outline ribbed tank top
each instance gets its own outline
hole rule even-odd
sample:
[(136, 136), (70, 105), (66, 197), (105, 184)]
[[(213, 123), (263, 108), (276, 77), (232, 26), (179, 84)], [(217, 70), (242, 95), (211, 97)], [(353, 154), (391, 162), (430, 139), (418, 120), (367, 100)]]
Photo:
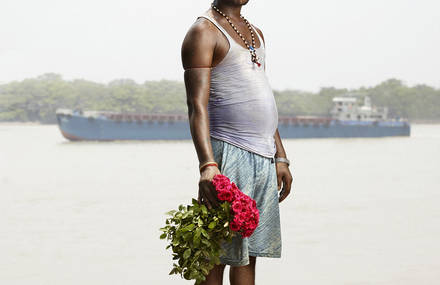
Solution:
[(276, 150), (274, 135), (278, 125), (278, 113), (274, 96), (265, 72), (265, 49), (263, 41), (258, 32), (254, 29), (260, 40), (260, 47), (255, 50), (262, 64), (259, 68), (251, 59), (249, 50), (238, 44), (215, 19), (206, 12), (199, 16), (208, 19), (223, 33), (229, 42), (229, 51), (221, 62), (211, 69), (211, 75), (210, 94), (208, 108), (210, 127), (210, 136), (222, 140), (249, 151), (267, 157), (274, 157)]

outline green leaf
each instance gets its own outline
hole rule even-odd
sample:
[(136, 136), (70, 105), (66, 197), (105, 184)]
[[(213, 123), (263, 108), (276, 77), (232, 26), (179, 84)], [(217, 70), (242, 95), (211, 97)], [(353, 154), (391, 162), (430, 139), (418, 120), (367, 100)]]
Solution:
[(208, 269), (204, 267), (202, 267), (200, 268), (204, 275), (207, 276), (209, 273)]
[(209, 229), (214, 229), (217, 223), (214, 221), (212, 221), (208, 226)]
[(206, 246), (211, 247), (211, 242), (209, 240), (203, 239), (201, 240), (203, 244), (208, 245)]
[(191, 253), (191, 249), (189, 248), (185, 250), (183, 254), (183, 258), (186, 259), (188, 259), (190, 257)]
[(192, 232), (189, 232), (185, 233), (183, 237), (185, 241), (188, 241), (193, 235), (193, 233)]
[(202, 221), (201, 217), (198, 217), (197, 222), (198, 225), (201, 226), (204, 224), (203, 219)]
[(201, 242), (200, 236), (194, 236), (193, 239), (193, 243), (194, 247), (199, 247), (200, 245), (200, 240)]
[(204, 237), (209, 238), (209, 234), (207, 233), (205, 229), (202, 228), (201, 231), (203, 236), (206, 236)]
[(199, 250), (194, 253), (194, 258), (195, 258), (199, 257), (202, 252)]
[(208, 251), (206, 250), (202, 250), (202, 253), (204, 257), (209, 257), (210, 255)]
[(194, 224), (190, 224), (183, 228), (184, 231), (192, 231), (195, 227), (195, 225)]
[(168, 234), (164, 233), (160, 235), (160, 239), (164, 239), (168, 236), (166, 235)]
[(183, 275), (186, 280), (190, 280), (190, 272), (188, 271), (186, 271)]
[(201, 208), (203, 214), (206, 215), (208, 214), (208, 211), (205, 205), (202, 205)]

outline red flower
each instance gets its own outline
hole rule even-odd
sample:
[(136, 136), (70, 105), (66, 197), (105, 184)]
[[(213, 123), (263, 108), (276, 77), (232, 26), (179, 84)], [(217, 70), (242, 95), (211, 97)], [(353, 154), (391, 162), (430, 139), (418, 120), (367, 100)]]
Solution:
[(236, 224), (234, 221), (230, 223), (230, 227), (232, 231), (236, 231), (236, 232), (240, 230), (240, 226), (237, 222)]
[(231, 182), (229, 178), (221, 174), (219, 174), (214, 176), (212, 182), (217, 192), (217, 196), (219, 200), (229, 202), (231, 206), (231, 211), (233, 218), (229, 226), (232, 231), (239, 232), (243, 238), (251, 236), (254, 231), (257, 227), (259, 222), (259, 212), (255, 200), (243, 193), (234, 182)]

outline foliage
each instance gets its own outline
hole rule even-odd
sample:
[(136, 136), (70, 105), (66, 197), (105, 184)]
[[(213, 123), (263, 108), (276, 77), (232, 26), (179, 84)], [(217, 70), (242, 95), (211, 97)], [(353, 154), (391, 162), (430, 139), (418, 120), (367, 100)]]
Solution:
[(178, 210), (173, 210), (167, 213), (171, 217), (166, 220), (166, 226), (160, 229), (163, 232), (160, 238), (170, 240), (170, 244), (166, 248), (171, 248), (173, 252), (173, 260), (178, 261), (174, 264), (170, 274), (179, 274), (184, 278), (188, 280), (196, 280), (195, 284), (199, 284), (205, 280), (209, 272), (215, 265), (220, 263), (219, 257), (223, 251), (220, 245), (222, 241), (230, 242), (234, 234), (228, 225), (231, 218), (231, 211), (230, 204), (226, 202), (221, 203), (219, 207), (208, 210), (205, 205), (199, 204), (197, 200), (192, 199), (192, 204), (187, 206), (179, 205)]
[[(63, 79), (59, 74), (48, 73), (37, 77), (0, 85), (0, 121), (35, 121), (43, 123), (56, 123), (55, 112), (57, 108), (64, 108), (90, 110), (102, 110), (132, 113), (154, 113), (183, 114), (187, 113), (185, 89), (183, 82), (171, 81), (146, 81), (141, 84), (129, 79), (120, 79), (111, 81), (107, 84), (97, 83), (81, 79), (69, 81)], [(370, 95), (373, 105), (389, 107), (389, 117), (403, 117), (412, 120), (425, 120), (440, 121), (440, 90), (426, 85), (417, 85), (410, 88), (398, 79), (390, 79), (374, 87), (354, 89), (339, 89), (331, 87), (322, 88), (318, 93), (295, 90), (274, 91), (275, 97), (280, 115), (311, 115), (326, 116), (331, 108), (333, 96), (343, 96), (349, 94), (361, 98), (366, 95)]]
[(208, 211), (205, 205), (200, 205), (197, 200), (193, 199), (191, 205), (186, 206), (180, 205), (178, 211), (171, 211), (166, 214), (172, 215), (166, 222), (166, 226), (160, 229), (164, 233), (159, 237), (163, 239), (167, 238), (171, 241), (167, 248), (171, 247), (173, 251), (173, 259), (179, 262), (173, 264), (173, 268), (170, 274), (181, 274), (181, 277), (189, 280), (193, 279), (197, 280), (195, 284), (199, 284), (205, 280), (210, 271), (215, 265), (221, 263), (219, 258), (223, 251), (221, 247), (222, 242), (230, 242), (235, 233), (240, 233), (243, 238), (250, 237), (258, 226), (259, 220), (259, 211), (256, 205), (256, 201), (241, 191), (233, 181), (232, 183), (227, 176), (220, 174), (216, 174), (213, 178), (211, 182), (214, 187), (220, 205)]

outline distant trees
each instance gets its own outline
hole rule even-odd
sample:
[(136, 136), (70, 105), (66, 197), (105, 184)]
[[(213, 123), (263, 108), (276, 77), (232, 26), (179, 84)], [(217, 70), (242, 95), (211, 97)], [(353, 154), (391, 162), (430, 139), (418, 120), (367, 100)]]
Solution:
[[(184, 84), (180, 82), (164, 80), (160, 81), (147, 81), (140, 85), (130, 79), (118, 79), (106, 84), (97, 83), (81, 79), (66, 82), (59, 74), (49, 73), (33, 78), (0, 85), (0, 121), (37, 121), (43, 123), (55, 123), (55, 109), (60, 108), (79, 108), (85, 110), (102, 110), (135, 113), (153, 113), (186, 114), (187, 110)], [(374, 87), (351, 90), (345, 89), (338, 89), (331, 87), (323, 88), (317, 93), (294, 90), (274, 91), (280, 115), (327, 115), (332, 105), (332, 98), (348, 94), (362, 98), (366, 95), (370, 96), (374, 105), (389, 107), (389, 115), (393, 117), (404, 117), (413, 120), (427, 120), (440, 121), (440, 90), (424, 85), (409, 87), (399, 80), (395, 79), (390, 79)]]
[(300, 115), (327, 115), (332, 106), (332, 98), (338, 96), (350, 95), (360, 98), (357, 100), (362, 102), (364, 96), (370, 96), (373, 105), (381, 107), (389, 107), (388, 117), (396, 117), (407, 118), (412, 121), (417, 120), (436, 121), (440, 121), (440, 90), (426, 85), (417, 85), (413, 87), (406, 86), (402, 81), (395, 79), (389, 79), (376, 86), (368, 88), (363, 87), (358, 89), (351, 90), (345, 89), (337, 89), (332, 87), (326, 88), (322, 88), (319, 93), (314, 93), (291, 90), (281, 91), (275, 91), (275, 97), (277, 101), (279, 113), (283, 115), (289, 115), (293, 114)]

